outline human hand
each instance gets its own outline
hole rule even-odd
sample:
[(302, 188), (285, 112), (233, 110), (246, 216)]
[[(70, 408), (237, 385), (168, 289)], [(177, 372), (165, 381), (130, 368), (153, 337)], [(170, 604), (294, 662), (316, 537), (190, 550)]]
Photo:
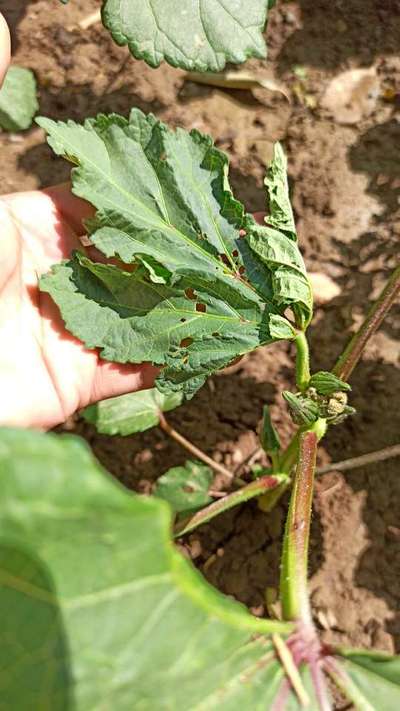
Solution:
[(8, 27), (6, 22), (2, 14), (0, 12), (0, 88), (4, 78), (9, 65), (10, 59), (10, 35)]
[(152, 386), (158, 370), (149, 364), (136, 366), (111, 363), (100, 359), (97, 351), (87, 349), (66, 330), (57, 307), (48, 295), (39, 291), (38, 280), (53, 264), (70, 256), (72, 250), (81, 247), (78, 236), (84, 233), (81, 220), (91, 215), (92, 207), (72, 195), (68, 186), (58, 186), (44, 191), (20, 193), (0, 197), (0, 425), (49, 428), (62, 422), (78, 409), (101, 399)]

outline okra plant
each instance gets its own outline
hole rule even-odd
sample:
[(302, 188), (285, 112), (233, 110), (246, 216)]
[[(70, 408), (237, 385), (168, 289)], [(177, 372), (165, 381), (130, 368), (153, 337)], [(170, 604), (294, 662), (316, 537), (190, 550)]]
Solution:
[[(194, 395), (210, 375), (253, 349), (284, 339), (294, 341), (297, 351), (293, 392), (282, 393), (298, 429), (284, 451), (266, 406), (260, 440), (271, 461), (250, 483), (232, 480), (233, 492), (214, 501), (211, 470), (219, 466), (203, 454), (162, 475), (151, 497), (127, 492), (100, 467), (82, 441), (70, 435), (44, 435), (5, 429), (0, 432), (0, 506), (2, 643), (0, 647), (2, 705), (14, 709), (87, 709), (203, 711), (211, 709), (307, 709), (326, 711), (334, 706), (331, 695), (334, 687), (360, 710), (396, 710), (400, 702), (400, 658), (381, 653), (323, 645), (314, 626), (307, 587), (308, 547), (317, 443), (329, 428), (355, 412), (347, 402), (350, 389), (347, 381), (372, 333), (377, 329), (400, 289), (399, 267), (332, 371), (310, 373), (306, 330), (312, 317), (312, 292), (298, 244), (288, 190), (285, 155), (278, 144), (265, 179), (269, 211), (262, 226), (247, 212), (230, 190), (227, 157), (215, 148), (211, 139), (197, 131), (172, 130), (134, 108), (129, 118), (101, 115), (80, 125), (39, 119), (55, 152), (72, 162), (72, 191), (95, 206), (95, 216), (85, 224), (92, 244), (102, 253), (102, 262), (88, 258), (83, 249), (42, 277), (41, 286), (56, 301), (67, 328), (89, 348), (98, 348), (103, 358), (120, 363), (149, 361), (160, 367), (154, 390), (114, 399), (89, 409), (84, 415), (103, 432), (129, 434), (158, 424), (179, 439), (163, 414)], [(280, 587), (281, 619), (261, 619), (212, 588), (175, 548), (173, 541), (227, 509), (258, 495), (266, 513), (288, 488), (291, 493), (283, 544)]]

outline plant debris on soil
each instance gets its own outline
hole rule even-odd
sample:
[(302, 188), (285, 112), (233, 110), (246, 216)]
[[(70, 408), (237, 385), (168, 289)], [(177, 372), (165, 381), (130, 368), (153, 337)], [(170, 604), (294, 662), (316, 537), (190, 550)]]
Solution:
[[(251, 91), (211, 87), (187, 81), (185, 73), (165, 65), (155, 70), (131, 58), (127, 49), (117, 47), (99, 23), (82, 32), (77, 23), (98, 8), (97, 0), (84, 0), (64, 6), (44, 0), (3, 0), (1, 8), (12, 28), (14, 62), (35, 70), (40, 92), (40, 113), (53, 118), (82, 120), (103, 110), (127, 114), (132, 105), (153, 113), (167, 123), (210, 133), (219, 147), (230, 155), (232, 188), (250, 211), (265, 211), (263, 176), (275, 140), (281, 140), (288, 155), (290, 180), (301, 248), (309, 269), (331, 288), (318, 302), (310, 334), (313, 370), (330, 368), (396, 262), (400, 232), (400, 0), (335, 0), (302, 0), (280, 3), (271, 11), (267, 37), (269, 49), (268, 71), (291, 97), (255, 88)], [(330, 472), (318, 478), (311, 542), (311, 589), (314, 615), (324, 641), (400, 652), (400, 491), (399, 460), (393, 459), (346, 473)], [(268, 402), (285, 444), (292, 429), (280, 392), (293, 388), (293, 352), (291, 344), (277, 344), (252, 354), (210, 381), (193, 400), (168, 416), (173, 426), (231, 470), (255, 449), (263, 404)], [(278, 583), (281, 537), (287, 501), (266, 515), (253, 502), (228, 512), (180, 542), (181, 547), (217, 588), (247, 604), (257, 616), (267, 614), (266, 590), (271, 600)], [(358, 415), (331, 429), (320, 449), (320, 463), (337, 461), (399, 442), (400, 360), (400, 310), (397, 304), (372, 342), (352, 379), (352, 403)], [(101, 436), (76, 416), (64, 425), (85, 437), (102, 463), (127, 487), (149, 493), (153, 480), (170, 467), (183, 463), (188, 455), (158, 429), (127, 438)], [(69, 166), (53, 157), (38, 127), (22, 134), (0, 134), (2, 160), (0, 168), (2, 193), (48, 186), (68, 179)], [(335, 113), (325, 99), (344, 84), (337, 79), (345, 74), (345, 90), (350, 92), (352, 122)], [(251, 60), (245, 70), (264, 77), (265, 63)], [(373, 76), (373, 97), (370, 82), (359, 81), (361, 68)], [(212, 488), (227, 486), (218, 477)]]

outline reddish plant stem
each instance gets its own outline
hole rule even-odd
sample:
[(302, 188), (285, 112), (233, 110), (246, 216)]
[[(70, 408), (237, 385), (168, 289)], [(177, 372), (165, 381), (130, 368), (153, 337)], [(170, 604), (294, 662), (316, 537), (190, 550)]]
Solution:
[(332, 371), (337, 376), (342, 380), (347, 381), (358, 362), (368, 341), (377, 330), (396, 299), (400, 293), (400, 265), (394, 271), (385, 287), (380, 295), (369, 311), (363, 323), (351, 340), (338, 360)]
[(235, 492), (213, 503), (191, 516), (179, 522), (175, 527), (175, 536), (186, 534), (201, 525), (209, 521), (219, 514), (237, 505), (266, 492), (268, 490), (272, 490), (286, 483), (287, 477), (280, 475), (269, 475), (260, 478), (254, 481)]
[(307, 585), (308, 565), (308, 550), (312, 503), (317, 444), (317, 437), (315, 432), (309, 431), (300, 434), (299, 443), (298, 461), (294, 479), (284, 538), (280, 587), (283, 616), (285, 620), (296, 620), (301, 621), (307, 626), (312, 626), (312, 620)]

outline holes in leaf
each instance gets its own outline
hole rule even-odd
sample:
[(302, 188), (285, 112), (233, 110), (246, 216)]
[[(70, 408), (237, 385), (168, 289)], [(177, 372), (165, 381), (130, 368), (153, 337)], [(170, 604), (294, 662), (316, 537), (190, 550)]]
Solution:
[(186, 322), (187, 319), (183, 317), (179, 320), (183, 323)]
[(189, 337), (181, 340), (180, 345), (181, 348), (187, 348), (193, 343), (193, 339)]
[(207, 309), (206, 304), (199, 302), (197, 303), (196, 304), (196, 308), (195, 306), (196, 312), (198, 312), (205, 313)]
[(234, 249), (232, 253), (233, 257), (237, 258), (239, 255), (239, 254), (238, 250)]
[(214, 337), (219, 337), (220, 335), (221, 334), (217, 331), (215, 332), (213, 332), (212, 335)]
[(194, 290), (190, 287), (186, 289), (185, 290), (185, 296), (191, 300), (196, 300), (197, 296)]

